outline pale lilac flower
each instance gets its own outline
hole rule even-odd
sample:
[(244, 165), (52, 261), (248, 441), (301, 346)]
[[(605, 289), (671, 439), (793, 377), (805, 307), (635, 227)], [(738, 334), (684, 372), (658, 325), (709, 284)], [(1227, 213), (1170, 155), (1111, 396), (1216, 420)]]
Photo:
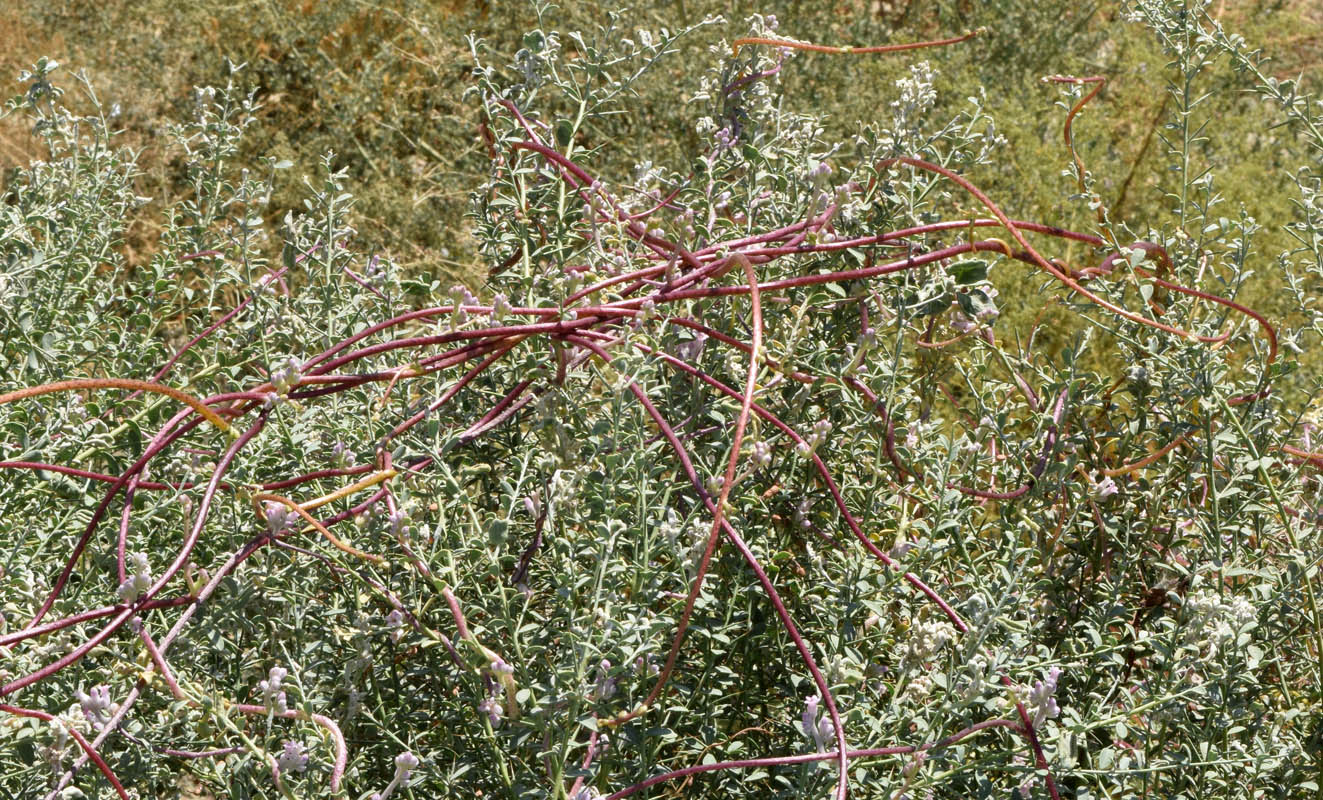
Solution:
[(269, 533), (274, 536), (293, 526), (299, 515), (283, 503), (272, 501), (266, 501), (264, 505), (265, 517)]
[(403, 627), (404, 615), (400, 609), (394, 609), (388, 615), (386, 619), (387, 624), (390, 630), (389, 637), (393, 643), (398, 643), (402, 638), (405, 632)]
[(1097, 482), (1094, 488), (1094, 496), (1096, 500), (1101, 501), (1105, 500), (1119, 493), (1119, 487), (1111, 476), (1105, 476)]
[(829, 716), (825, 715), (819, 716), (819, 709), (820, 695), (814, 695), (806, 699), (804, 711), (801, 716), (801, 726), (805, 734), (814, 744), (818, 752), (824, 752), (835, 735), (835, 729)]
[(818, 707), (820, 698), (817, 694), (806, 698), (804, 710), (801, 717), (801, 726), (806, 736), (812, 736), (817, 726), (817, 722), (819, 711)]
[(277, 765), (280, 772), (302, 772), (306, 771), (309, 761), (304, 745), (287, 739), (283, 744), (283, 749), (276, 759)]
[(730, 127), (723, 127), (715, 132), (713, 136), (715, 145), (715, 150), (720, 151), (729, 149), (734, 144), (734, 139)]
[(1048, 670), (1045, 680), (1036, 682), (1033, 688), (1029, 693), (1028, 703), (1033, 709), (1034, 726), (1038, 727), (1046, 720), (1056, 718), (1060, 712), (1059, 706), (1054, 696), (1062, 669), (1054, 666)]
[(99, 731), (104, 728), (115, 709), (115, 705), (111, 700), (108, 685), (100, 685), (92, 687), (87, 693), (78, 690), (76, 694), (85, 717), (95, 730)]
[(392, 535), (399, 536), (406, 528), (409, 518), (408, 512), (402, 508), (398, 508), (388, 515), (388, 522)]
[(906, 437), (904, 441), (906, 447), (910, 449), (916, 448), (919, 443), (921, 437), (925, 436), (928, 431), (929, 426), (921, 421), (915, 421), (908, 426)]
[(825, 162), (818, 162), (809, 169), (809, 177), (815, 186), (821, 187), (828, 179), (833, 171), (830, 165)]
[(494, 697), (489, 696), (476, 706), (480, 712), (487, 715), (489, 723), (493, 726), (499, 725), (502, 715), (502, 709), (499, 703)]
[[(978, 321), (987, 322), (994, 320), (999, 316), (1000, 312), (994, 305), (989, 304), (982, 307), (976, 312), (975, 316)], [(995, 290), (990, 288), (985, 290), (989, 297), (995, 296)]]
[(364, 275), (366, 282), (374, 288), (380, 289), (387, 283), (387, 268), (378, 255), (373, 255), (365, 269)]
[(616, 694), (617, 690), (617, 680), (610, 676), (611, 663), (604, 659), (599, 663), (596, 675), (594, 693), (598, 699), (608, 699)]
[(449, 294), (453, 306), (450, 321), (452, 327), (456, 327), (466, 321), (469, 315), (461, 307), (477, 305), (478, 300), (465, 286), (457, 284), (450, 287)]

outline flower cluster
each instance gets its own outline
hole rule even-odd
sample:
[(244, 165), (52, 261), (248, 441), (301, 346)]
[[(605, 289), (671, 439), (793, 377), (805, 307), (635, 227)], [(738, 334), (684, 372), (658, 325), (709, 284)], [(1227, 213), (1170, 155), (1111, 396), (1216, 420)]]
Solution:
[(126, 567), (131, 569), (129, 576), (118, 586), (117, 593), (123, 603), (130, 604), (135, 602), (151, 587), (152, 579), (148, 558), (145, 553), (137, 552), (128, 555)]
[(269, 711), (279, 714), (285, 713), (288, 709), (287, 696), (282, 687), (282, 682), (288, 674), (287, 670), (279, 666), (272, 666), (269, 671), (267, 679), (259, 682), (258, 687), (262, 695), (262, 703)]
[(499, 724), (503, 715), (503, 711), (496, 688), (494, 686), (492, 690), (477, 706), (477, 710), (486, 716), (490, 724), (494, 727)]
[(276, 758), (277, 768), (280, 773), (293, 772), (300, 773), (306, 771), (309, 763), (309, 757), (306, 753), (306, 748), (303, 744), (287, 739), (283, 744), (281, 753)]
[(421, 763), (419, 759), (410, 752), (406, 751), (397, 756), (394, 761), (395, 771), (393, 778), (381, 792), (374, 793), (370, 796), (370, 800), (388, 800), (396, 790), (407, 785), (412, 773)]
[(1189, 593), (1182, 606), (1182, 643), (1187, 647), (1214, 655), (1235, 639), (1238, 634), (1257, 620), (1257, 612), (1252, 603), (1240, 596), (1225, 598), (1210, 590), (1201, 590)]
[(469, 319), (469, 312), (465, 310), (465, 306), (471, 307), (479, 304), (478, 298), (465, 286), (461, 284), (455, 284), (449, 289), (448, 296), (451, 302), (452, 310), (449, 319), (451, 329), (458, 329)]
[(294, 526), (300, 518), (298, 514), (285, 504), (277, 501), (265, 501), (263, 507), (268, 533), (273, 536), (280, 534)]
[(370, 286), (376, 289), (383, 289), (389, 280), (389, 264), (378, 256), (374, 254), (369, 261), (364, 271), (364, 279)]
[(944, 619), (930, 620), (922, 619), (913, 623), (910, 629), (905, 653), (901, 660), (902, 669), (912, 669), (929, 662), (955, 638), (956, 631), (950, 622)]
[(1044, 679), (1036, 682), (1028, 694), (1027, 705), (1031, 711), (1034, 726), (1038, 729), (1046, 720), (1056, 718), (1061, 712), (1055, 696), (1062, 671), (1059, 667), (1053, 666), (1048, 670)]
[(600, 700), (610, 699), (618, 692), (618, 680), (612, 673), (612, 665), (610, 661), (604, 659), (599, 662), (596, 669), (593, 696)]
[(835, 729), (831, 719), (824, 711), (820, 713), (819, 708), (822, 696), (814, 694), (806, 699), (801, 717), (801, 728), (805, 735), (814, 745), (818, 752), (824, 752), (835, 736)]
[(270, 370), (269, 382), (278, 394), (285, 395), (301, 381), (300, 362), (295, 358), (291, 356), (278, 363), (279, 364)]
[(807, 457), (818, 449), (826, 440), (831, 431), (833, 426), (830, 420), (825, 417), (814, 422), (810, 434), (801, 442), (796, 447), (798, 453), (802, 456)]
[(118, 707), (111, 701), (109, 685), (99, 685), (91, 688), (88, 692), (78, 691), (76, 695), (85, 718), (94, 730), (100, 731), (107, 724)]

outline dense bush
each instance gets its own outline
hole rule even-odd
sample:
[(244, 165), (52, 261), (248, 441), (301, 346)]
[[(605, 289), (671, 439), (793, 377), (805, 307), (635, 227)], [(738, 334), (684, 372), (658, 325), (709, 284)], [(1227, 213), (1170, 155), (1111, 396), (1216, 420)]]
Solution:
[[(1058, 153), (1093, 229), (1065, 230), (1054, 219), (1016, 220), (1017, 202), (977, 188), (1004, 166), (1007, 141), (978, 85), (945, 102), (928, 50), (896, 55), (796, 42), (773, 16), (641, 30), (623, 16), (582, 35), (542, 22), (503, 57), (474, 36), (469, 93), (488, 173), (471, 197), (472, 233), (489, 280), (479, 289), (422, 277), (358, 246), (351, 182), (330, 152), (303, 185), (303, 211), (271, 220), (272, 197), (291, 188), (289, 161), (239, 158), (262, 107), (238, 69), (225, 89), (198, 89), (186, 121), (167, 131), (189, 189), (163, 211), (159, 249), (146, 265), (125, 263), (125, 221), (138, 206), (136, 153), (116, 145), (112, 118), (83, 81), (89, 113), (70, 110), (49, 60), (32, 67), (10, 113), (25, 114), (49, 155), (14, 175), (0, 210), (0, 373), (0, 538), (3, 542), (0, 787), (13, 796), (355, 797), (680, 795), (926, 797), (1301, 797), (1316, 793), (1323, 764), (1323, 627), (1316, 596), (1320, 513), (1314, 377), (1292, 359), (1318, 346), (1323, 265), (1316, 160), (1323, 147), (1321, 107), (1199, 7), (1142, 2), (1128, 11), (1170, 54), (1172, 120), (1162, 131), (1173, 181), (1164, 215), (1127, 224), (1096, 188), (1111, 176), (1074, 146), (1073, 124), (1101, 85), (1096, 77), (1053, 77), (1066, 144)], [(1266, 223), (1223, 209), (1215, 172), (1199, 156), (1211, 135), (1200, 79), (1222, 64), (1260, 97), (1260, 112), (1310, 146), (1312, 160), (1291, 176), (1295, 216)], [(806, 60), (910, 59), (888, 102), (849, 134), (829, 133), (812, 98), (784, 87)], [(655, 156), (623, 170), (621, 152), (650, 152), (616, 123), (683, 53), (694, 79), (670, 114)], [(1297, 242), (1269, 264), (1282, 288), (1273, 319), (1236, 300), (1255, 268), (1254, 238), (1265, 223)], [(949, 35), (946, 47), (1010, 53), (1007, 28)], [(1000, 326), (1001, 302), (1014, 285), (1037, 306), (1023, 330)], [(684, 43), (716, 32), (726, 37), (697, 63)], [(1052, 308), (1067, 311), (1078, 327), (1044, 331)]]

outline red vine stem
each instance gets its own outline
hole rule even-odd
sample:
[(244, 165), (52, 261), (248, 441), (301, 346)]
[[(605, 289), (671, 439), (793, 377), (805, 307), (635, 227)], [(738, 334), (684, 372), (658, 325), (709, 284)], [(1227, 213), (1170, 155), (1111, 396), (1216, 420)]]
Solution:
[[(95, 764), (122, 800), (131, 800), (130, 796), (109, 766), (89, 741), (78, 731), (74, 727), (63, 726), (64, 730), (72, 736), (85, 753)], [(38, 719), (49, 722), (56, 718), (47, 712), (0, 703), (0, 710), (13, 715)]]
[(980, 28), (957, 37), (939, 40), (865, 47), (820, 45), (792, 40), (764, 37), (743, 37), (735, 40), (732, 44), (733, 55), (738, 58), (740, 46), (761, 45), (790, 48), (822, 53), (837, 54), (877, 54), (898, 52), (957, 44), (967, 41), (986, 32), (986, 28)]
[[(1020, 230), (990, 198), (965, 178), (942, 166), (920, 159), (908, 157), (883, 159), (878, 165), (879, 170), (898, 163), (938, 174), (959, 185), (983, 204), (1001, 223), (1037, 265), (1070, 288), (1101, 307), (1128, 320), (1182, 337), (1208, 343), (1219, 341), (1218, 337), (1203, 336), (1141, 316), (1118, 306), (1093, 293), (1049, 262), (1030, 245)], [(1276, 336), (1270, 336), (1270, 351), (1267, 363), (1271, 364), (1277, 359)]]
[[(844, 765), (846, 760), (843, 729), (839, 719), (839, 712), (835, 710), (835, 700), (807, 644), (803, 639), (787, 608), (759, 562), (729, 522), (722, 520), (722, 526), (727, 537), (736, 547), (755, 574), (807, 667), (836, 727), (839, 765)], [(686, 474), (711, 514), (717, 515), (718, 509), (696, 472), (689, 455), (671, 427), (638, 385), (631, 381), (628, 388), (665, 436)], [(569, 340), (592, 351), (609, 364), (611, 358), (606, 351), (591, 341), (573, 336)], [(837, 797), (844, 800), (843, 785), (846, 779), (843, 771), (838, 777)], [(612, 725), (612, 720), (605, 720), (603, 724)]]
[[(695, 774), (713, 771), (810, 763), (835, 757), (831, 754), (811, 753), (799, 755), (740, 760), (697, 765), (657, 775), (607, 796), (602, 800), (618, 800), (655, 785)], [(939, 741), (919, 746), (906, 745), (847, 751), (844, 756), (849, 759), (857, 759), (925, 752), (948, 747), (977, 732), (992, 728), (1006, 728), (1022, 734), (1024, 729), (1011, 720), (994, 719), (974, 724), (953, 735)]]

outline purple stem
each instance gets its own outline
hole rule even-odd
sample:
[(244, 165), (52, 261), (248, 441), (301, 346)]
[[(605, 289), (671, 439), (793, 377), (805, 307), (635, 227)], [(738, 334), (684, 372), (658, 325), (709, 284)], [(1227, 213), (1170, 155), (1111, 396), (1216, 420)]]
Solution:
[[(845, 800), (848, 791), (846, 746), (842, 721), (834, 697), (811, 652), (798, 630), (790, 614), (760, 563), (729, 522), (723, 518), (721, 525), (726, 536), (735, 546), (753, 571), (775, 609), (778, 616), (808, 669), (825, 704), (833, 724), (838, 747), (838, 779), (836, 800)], [(666, 437), (683, 470), (714, 518), (718, 516), (717, 507), (695, 470), (686, 450), (668, 423), (637, 384), (631, 380), (629, 389)], [(569, 339), (591, 350), (608, 364), (611, 360), (609, 354), (595, 343), (574, 336)]]
[[(695, 774), (713, 771), (810, 763), (835, 757), (835, 754), (811, 753), (801, 755), (739, 760), (696, 765), (658, 775), (609, 795), (602, 800), (619, 800), (651, 786)], [(1020, 726), (1009, 720), (994, 719), (972, 725), (953, 735), (934, 743), (918, 746), (908, 745), (847, 751), (843, 754), (848, 759), (868, 758), (930, 751), (945, 748), (981, 730), (998, 727), (1008, 728), (1016, 732), (1023, 732)]]

